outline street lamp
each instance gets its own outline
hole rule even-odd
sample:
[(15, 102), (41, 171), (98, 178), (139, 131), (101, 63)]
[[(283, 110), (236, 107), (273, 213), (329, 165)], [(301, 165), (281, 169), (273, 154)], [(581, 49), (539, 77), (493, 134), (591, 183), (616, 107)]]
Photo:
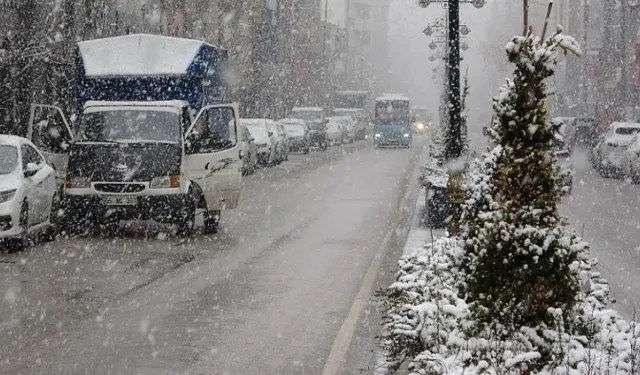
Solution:
[(460, 33), (465, 36), (467, 35), (471, 32), (467, 25), (462, 25), (460, 28)]
[(432, 55), (429, 57), (429, 61), (430, 61), (432, 62), (436, 60), (436, 57)]
[(463, 42), (460, 46), (460, 48), (464, 51), (468, 50), (469, 48), (468, 44), (465, 42)]
[(431, 27), (427, 26), (423, 31), (423, 33), (427, 36), (431, 36), (433, 33), (433, 31)]
[(460, 73), (460, 60), (461, 62), (460, 50), (466, 48), (460, 42), (460, 34), (465, 35), (465, 32), (471, 30), (461, 30), (459, 9), (460, 3), (470, 3), (476, 8), (482, 8), (485, 4), (485, 0), (418, 0), (418, 4), (425, 9), (432, 2), (439, 2), (444, 6), (446, 3), (448, 10), (448, 44), (447, 48), (448, 52), (447, 64), (448, 76), (447, 82), (448, 86), (448, 100), (449, 122), (448, 133), (446, 138), (445, 159), (454, 159), (461, 156), (463, 147), (462, 131), (461, 110)]
[(431, 50), (435, 50), (437, 48), (437, 44), (436, 43), (432, 41), (428, 46)]

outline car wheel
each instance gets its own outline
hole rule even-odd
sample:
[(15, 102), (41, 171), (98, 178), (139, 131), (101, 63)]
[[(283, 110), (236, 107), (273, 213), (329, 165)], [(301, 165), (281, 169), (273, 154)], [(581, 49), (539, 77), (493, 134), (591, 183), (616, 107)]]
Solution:
[(190, 189), (184, 204), (180, 212), (176, 221), (176, 234), (179, 236), (187, 236), (193, 233), (195, 221), (197, 203), (199, 200), (196, 196), (192, 189)]
[(204, 234), (213, 234), (217, 233), (220, 219), (221, 217), (221, 211), (219, 210), (208, 211), (205, 206), (204, 219)]
[(19, 224), (22, 229), (22, 231), (20, 235), (10, 240), (8, 246), (11, 251), (22, 251), (29, 247), (29, 219), (28, 204), (26, 201), (22, 204), (19, 216)]
[(45, 241), (54, 241), (57, 236), (59, 228), (58, 222), (59, 222), (58, 218), (58, 214), (60, 207), (60, 198), (58, 194), (54, 194), (53, 199), (52, 197), (51, 212), (49, 218), (50, 225), (47, 229), (45, 236)]

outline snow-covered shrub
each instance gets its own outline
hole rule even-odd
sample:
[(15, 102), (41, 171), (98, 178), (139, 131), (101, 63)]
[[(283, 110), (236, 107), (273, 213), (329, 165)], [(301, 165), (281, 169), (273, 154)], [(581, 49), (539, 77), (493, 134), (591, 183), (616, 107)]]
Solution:
[[(501, 328), (494, 331), (504, 339), (510, 337), (522, 327), (554, 326), (557, 320), (556, 314), (550, 314), (549, 309), (562, 312), (563, 324), (573, 327), (574, 319), (572, 313), (576, 304), (579, 290), (578, 275), (573, 267), (586, 245), (565, 229), (565, 224), (558, 214), (560, 192), (557, 186), (558, 167), (554, 152), (556, 128), (549, 123), (545, 101), (548, 95), (545, 80), (554, 74), (557, 47), (569, 48), (576, 53), (581, 53), (573, 39), (559, 33), (541, 45), (531, 32), (526, 37), (516, 36), (507, 46), (508, 59), (516, 66), (513, 79), (507, 81), (494, 103), (494, 120), (490, 134), (497, 146), (486, 158), (493, 165), (478, 176), (478, 186), (470, 186), (472, 192), (488, 190), (481, 207), (470, 205), (468, 216), (470, 230), (464, 239), (467, 244), (465, 263), (468, 269), (466, 289), (474, 318), (479, 324), (478, 329), (491, 329), (492, 324)], [(549, 359), (552, 353), (546, 352), (541, 360)]]

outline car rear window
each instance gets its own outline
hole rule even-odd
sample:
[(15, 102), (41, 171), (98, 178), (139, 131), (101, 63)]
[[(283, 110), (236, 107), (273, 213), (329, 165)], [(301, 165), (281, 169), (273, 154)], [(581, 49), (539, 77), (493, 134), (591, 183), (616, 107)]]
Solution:
[(623, 135), (633, 135), (639, 132), (640, 132), (640, 128), (628, 127), (620, 127), (616, 129), (616, 134)]

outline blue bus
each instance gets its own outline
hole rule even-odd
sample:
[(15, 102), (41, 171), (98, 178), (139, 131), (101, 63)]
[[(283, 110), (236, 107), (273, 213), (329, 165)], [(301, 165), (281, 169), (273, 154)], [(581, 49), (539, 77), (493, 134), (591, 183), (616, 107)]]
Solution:
[(375, 99), (374, 134), (374, 147), (403, 147), (410, 148), (412, 144), (412, 119), (409, 99), (401, 94), (386, 94)]

